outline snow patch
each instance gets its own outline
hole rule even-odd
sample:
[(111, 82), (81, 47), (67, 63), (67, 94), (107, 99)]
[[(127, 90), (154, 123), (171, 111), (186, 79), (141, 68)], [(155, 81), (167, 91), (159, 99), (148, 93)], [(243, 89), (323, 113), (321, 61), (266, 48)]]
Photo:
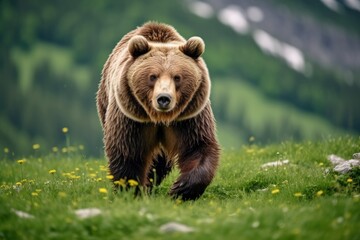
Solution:
[(214, 15), (214, 11), (213, 7), (209, 4), (204, 2), (199, 1), (195, 1), (195, 2), (190, 3), (189, 8), (192, 13), (202, 18), (210, 18)]
[(225, 25), (227, 25), (231, 27), (234, 31), (241, 34), (245, 34), (247, 33), (249, 29), (249, 25), (244, 14), (243, 13), (241, 8), (237, 6), (233, 5), (231, 5), (219, 11), (218, 16), (219, 21)]
[(358, 11), (360, 11), (360, 1), (358, 0), (344, 0), (344, 2), (348, 7)]
[(264, 52), (271, 55), (283, 58), (288, 65), (296, 71), (304, 73), (306, 69), (305, 68), (305, 60), (302, 52), (297, 48), (289, 44), (280, 41), (272, 36), (266, 32), (262, 30), (255, 30), (253, 33), (253, 38), (256, 43), (262, 50)]
[(263, 19), (264, 18), (263, 11), (259, 8), (255, 6), (251, 6), (247, 8), (246, 12), (248, 19), (254, 22), (261, 22)]
[(336, 0), (320, 0), (325, 6), (332, 10), (336, 12), (339, 12), (340, 11), (340, 7)]

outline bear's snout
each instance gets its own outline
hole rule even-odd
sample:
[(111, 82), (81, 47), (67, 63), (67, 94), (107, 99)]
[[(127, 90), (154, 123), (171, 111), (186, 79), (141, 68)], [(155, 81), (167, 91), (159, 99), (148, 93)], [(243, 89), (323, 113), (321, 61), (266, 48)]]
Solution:
[(172, 110), (175, 107), (176, 103), (176, 89), (175, 84), (170, 77), (160, 77), (156, 82), (154, 86), (153, 96), (152, 103), (153, 106), (156, 111), (163, 112), (168, 112)]
[(172, 99), (170, 95), (168, 94), (159, 94), (156, 99), (157, 101), (157, 103), (160, 109), (165, 110), (167, 110), (169, 107)]

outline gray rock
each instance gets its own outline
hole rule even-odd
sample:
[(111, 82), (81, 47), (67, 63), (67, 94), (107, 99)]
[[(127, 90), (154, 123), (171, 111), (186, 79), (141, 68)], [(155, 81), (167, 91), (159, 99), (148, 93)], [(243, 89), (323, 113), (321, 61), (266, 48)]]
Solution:
[(165, 233), (180, 232), (185, 233), (194, 232), (195, 230), (193, 228), (186, 225), (175, 222), (170, 222), (161, 226), (159, 230), (161, 231), (159, 232)]

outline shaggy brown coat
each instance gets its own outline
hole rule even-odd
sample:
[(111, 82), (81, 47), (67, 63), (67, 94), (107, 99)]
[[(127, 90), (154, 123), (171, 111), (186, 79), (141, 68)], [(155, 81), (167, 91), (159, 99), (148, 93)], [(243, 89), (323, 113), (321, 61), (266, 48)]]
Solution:
[[(170, 171), (176, 162), (180, 170), (180, 175), (170, 190), (171, 195), (186, 200), (200, 197), (212, 180), (218, 165), (219, 157), (219, 147), (215, 134), (215, 123), (209, 100), (210, 90), (210, 81), (206, 64), (200, 56), (204, 51), (205, 45), (199, 37), (192, 37), (187, 41), (172, 27), (168, 25), (150, 22), (132, 31), (123, 37), (113, 50), (104, 66), (97, 96), (97, 107), (104, 134), (105, 153), (109, 161), (109, 167), (114, 181), (121, 179), (127, 180), (132, 179), (137, 180), (141, 186), (149, 187), (153, 184), (159, 184)], [(174, 86), (170, 94), (172, 105), (171, 109), (164, 111), (157, 110), (154, 94), (159, 79), (170, 82)]]

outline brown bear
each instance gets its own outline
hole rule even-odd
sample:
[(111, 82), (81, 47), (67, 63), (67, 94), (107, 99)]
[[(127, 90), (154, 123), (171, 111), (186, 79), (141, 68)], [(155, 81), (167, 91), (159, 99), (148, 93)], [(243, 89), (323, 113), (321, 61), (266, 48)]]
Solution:
[(153, 22), (149, 22), (125, 35), (115, 47), (105, 64), (102, 73), (102, 77), (97, 94), (97, 107), (103, 129), (104, 137), (105, 153), (109, 161), (109, 168), (114, 181), (122, 179), (126, 180), (133, 179), (138, 181), (141, 187), (151, 188), (153, 183), (158, 185), (171, 170), (175, 163), (180, 169), (180, 175), (169, 192), (174, 198), (180, 197), (184, 200), (191, 200), (200, 197), (212, 180), (218, 165), (220, 148), (215, 135), (215, 123), (209, 99), (210, 91), (210, 79), (206, 65), (201, 56), (205, 48), (203, 40), (198, 37), (193, 37), (186, 41), (174, 28), (168, 25)]

